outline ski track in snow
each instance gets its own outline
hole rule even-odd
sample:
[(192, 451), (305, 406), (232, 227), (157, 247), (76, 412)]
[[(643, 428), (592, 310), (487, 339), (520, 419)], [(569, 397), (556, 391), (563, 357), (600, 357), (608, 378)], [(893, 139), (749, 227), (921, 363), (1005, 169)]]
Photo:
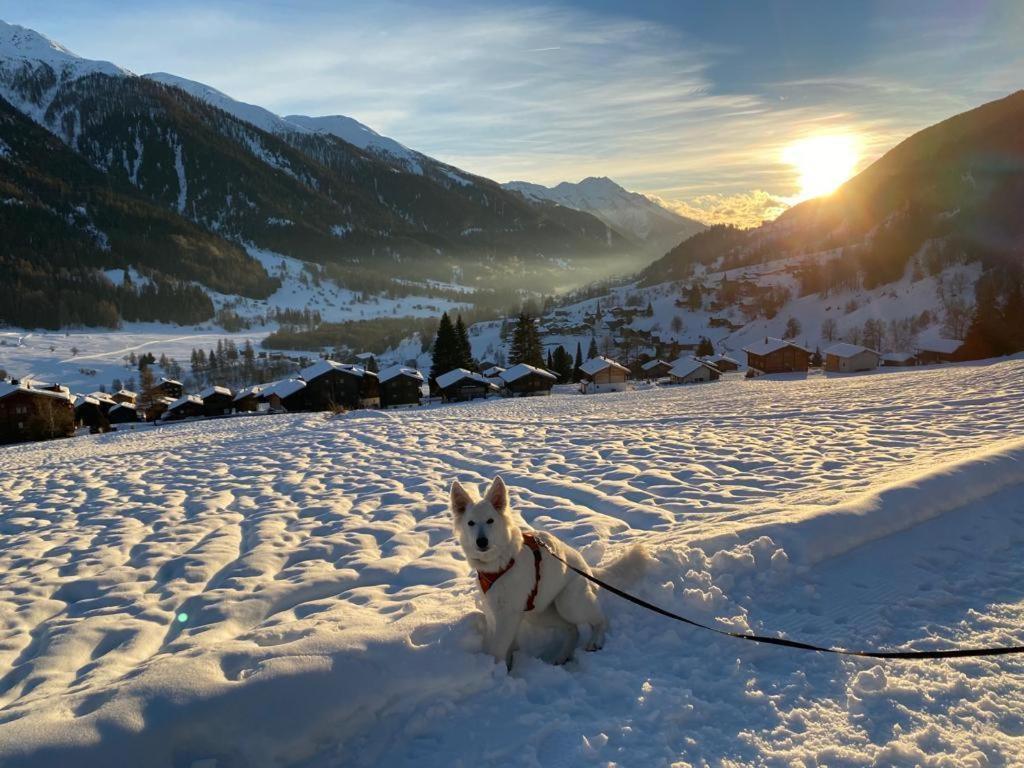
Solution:
[[(711, 637), (605, 597), (613, 627), (606, 648), (559, 668), (522, 653), (512, 674), (481, 653), (473, 580), (449, 531), (446, 494), (451, 477), (481, 483), (501, 471), (526, 522), (562, 537), (595, 563), (640, 540), (658, 559), (636, 590), (656, 604), (734, 629), (784, 633), (804, 641), (845, 646), (927, 647), (1024, 643), (1024, 485), (1010, 472), (1005, 487), (930, 520), (812, 564), (753, 529), (771, 522), (792, 542), (818, 513), (895, 484), (935, 506), (922, 476), (939, 465), (970, 467), (979, 454), (996, 451), (1009, 468), (1024, 451), (1024, 361), (870, 375), (779, 381), (728, 378), (720, 383), (615, 394), (492, 401), (400, 412), (359, 412), (335, 418), (306, 414), (232, 419), (0, 449), (0, 766), (137, 764), (175, 766), (500, 765), (1024, 765), (1024, 659), (1004, 658), (916, 664), (833, 658)], [(542, 652), (545, 638), (531, 637), (526, 647)]]

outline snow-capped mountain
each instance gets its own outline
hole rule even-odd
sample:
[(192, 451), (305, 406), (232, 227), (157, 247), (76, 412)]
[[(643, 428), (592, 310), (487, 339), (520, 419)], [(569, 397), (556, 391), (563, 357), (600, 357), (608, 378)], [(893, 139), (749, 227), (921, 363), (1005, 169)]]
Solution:
[(395, 140), (381, 135), (369, 127), (350, 117), (338, 115), (315, 117), (300, 115), (289, 115), (283, 119), (290, 125), (310, 132), (329, 134), (339, 138), (361, 149), (392, 156), (417, 167), (425, 156), (406, 147)]
[(681, 216), (659, 205), (642, 194), (628, 191), (607, 177), (588, 177), (577, 183), (564, 182), (552, 187), (521, 181), (508, 182), (502, 187), (519, 193), (531, 200), (553, 202), (559, 205), (592, 214), (620, 232), (635, 238), (659, 255), (706, 227), (701, 223)]

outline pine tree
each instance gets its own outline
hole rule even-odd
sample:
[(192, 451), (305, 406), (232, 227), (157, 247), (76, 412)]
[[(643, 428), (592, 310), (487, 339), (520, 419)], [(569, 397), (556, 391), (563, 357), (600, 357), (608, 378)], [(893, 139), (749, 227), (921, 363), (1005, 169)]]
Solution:
[(432, 348), (432, 364), (430, 374), (431, 381), (453, 369), (458, 367), (458, 343), (455, 329), (446, 311), (441, 318)]
[(597, 357), (599, 355), (596, 337), (592, 337), (588, 350), (587, 357), (588, 360)]
[(581, 344), (578, 340), (577, 344), (577, 348), (572, 373), (572, 381), (577, 383), (580, 379), (580, 368), (583, 363)]
[(510, 356), (511, 364), (525, 363), (539, 368), (544, 366), (543, 348), (535, 319), (526, 313), (521, 313), (514, 328)]
[(554, 363), (552, 354), (552, 350), (549, 349), (547, 353), (547, 359), (546, 366), (548, 370), (554, 370)]
[(573, 380), (574, 372), (572, 356), (560, 344), (551, 356), (551, 370), (558, 374), (560, 383), (567, 383)]
[(473, 359), (471, 345), (466, 327), (460, 314), (455, 325), (456, 350), (458, 359), (457, 363), (454, 367), (460, 367), (471, 371), (475, 366)]

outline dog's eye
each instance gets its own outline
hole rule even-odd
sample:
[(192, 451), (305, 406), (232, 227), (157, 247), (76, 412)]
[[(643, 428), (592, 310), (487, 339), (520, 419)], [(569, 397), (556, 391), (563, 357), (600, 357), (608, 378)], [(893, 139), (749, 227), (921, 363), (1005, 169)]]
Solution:
[(470, 527), (476, 526), (475, 525), (475, 521), (471, 521), (468, 521), (467, 525)]
[(493, 524), (494, 522), (493, 518), (487, 520), (487, 524)]

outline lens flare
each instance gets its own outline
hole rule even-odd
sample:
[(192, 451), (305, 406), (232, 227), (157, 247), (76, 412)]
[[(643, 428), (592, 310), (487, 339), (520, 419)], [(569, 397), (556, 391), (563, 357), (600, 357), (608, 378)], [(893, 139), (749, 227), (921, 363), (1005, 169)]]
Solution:
[(829, 194), (852, 176), (859, 159), (859, 143), (855, 136), (847, 134), (823, 135), (802, 139), (791, 144), (783, 150), (782, 160), (795, 167), (799, 175), (800, 192), (798, 198), (802, 200)]

